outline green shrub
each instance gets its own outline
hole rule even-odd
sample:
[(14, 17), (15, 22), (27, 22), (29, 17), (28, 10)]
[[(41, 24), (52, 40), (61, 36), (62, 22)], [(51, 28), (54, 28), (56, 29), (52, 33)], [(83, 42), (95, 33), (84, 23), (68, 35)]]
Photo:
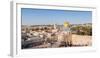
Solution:
[(91, 37), (92, 33), (92, 26), (76, 26), (71, 28), (73, 34), (74, 33), (80, 35), (90, 35)]

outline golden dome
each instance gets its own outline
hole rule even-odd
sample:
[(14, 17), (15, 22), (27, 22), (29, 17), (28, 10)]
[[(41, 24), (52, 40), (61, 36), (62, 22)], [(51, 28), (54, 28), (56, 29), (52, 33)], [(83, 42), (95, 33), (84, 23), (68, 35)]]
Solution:
[(64, 22), (64, 27), (68, 27), (69, 26), (69, 22), (65, 21), (67, 22)]

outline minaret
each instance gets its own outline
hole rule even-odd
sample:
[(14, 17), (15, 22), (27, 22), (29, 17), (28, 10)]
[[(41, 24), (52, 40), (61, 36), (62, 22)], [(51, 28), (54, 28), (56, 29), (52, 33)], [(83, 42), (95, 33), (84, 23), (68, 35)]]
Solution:
[(57, 29), (57, 25), (55, 23), (54, 25), (54, 29)]

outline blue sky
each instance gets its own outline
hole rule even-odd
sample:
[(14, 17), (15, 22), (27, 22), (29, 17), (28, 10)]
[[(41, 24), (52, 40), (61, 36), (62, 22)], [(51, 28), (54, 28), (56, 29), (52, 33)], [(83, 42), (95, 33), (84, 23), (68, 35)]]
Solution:
[(67, 21), (72, 24), (76, 24), (87, 23), (91, 23), (92, 21), (92, 12), (90, 11), (79, 11), (65, 10), (57, 10), (43, 9), (38, 9), (26, 8), (22, 8), (21, 11), (22, 21), (22, 25), (34, 25), (49, 24), (62, 24), (66, 21)]

